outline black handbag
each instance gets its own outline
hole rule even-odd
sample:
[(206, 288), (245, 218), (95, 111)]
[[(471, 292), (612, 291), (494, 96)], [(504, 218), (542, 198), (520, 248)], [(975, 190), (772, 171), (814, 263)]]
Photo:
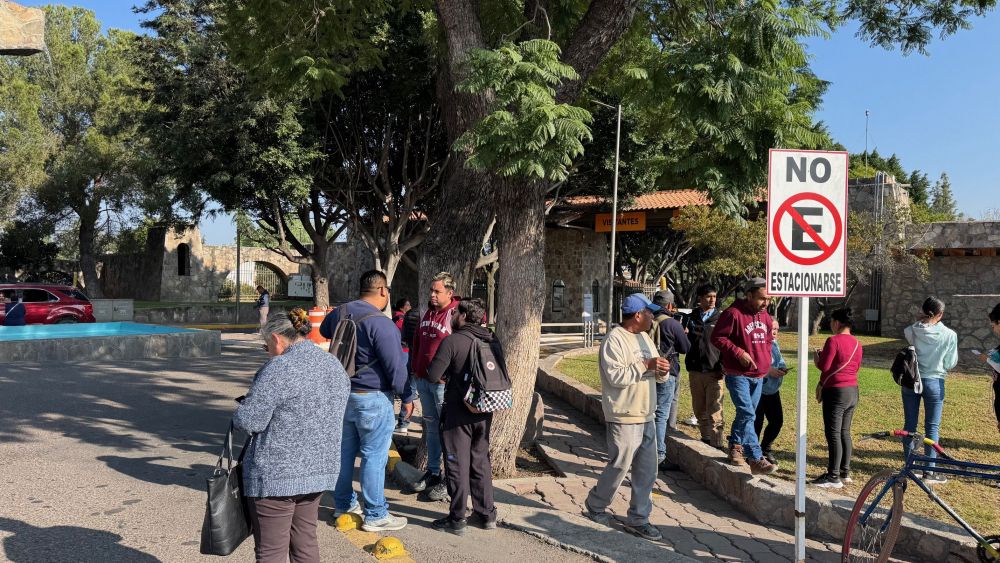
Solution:
[[(211, 476), (206, 479), (208, 495), (204, 520), (202, 528), (200, 550), (201, 554), (226, 556), (236, 550), (251, 533), (251, 527), (248, 508), (242, 493), (241, 462), (249, 443), (249, 439), (234, 466), (232, 446), (234, 427), (231, 423), (227, 433), (222, 453)], [(223, 469), (224, 458), (227, 465)]]

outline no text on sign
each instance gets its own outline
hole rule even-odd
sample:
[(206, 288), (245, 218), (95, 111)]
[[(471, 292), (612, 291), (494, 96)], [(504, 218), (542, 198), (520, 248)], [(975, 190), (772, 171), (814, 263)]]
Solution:
[(846, 295), (846, 237), (848, 157), (846, 152), (815, 151), (797, 151), (772, 149), (769, 156), (769, 183), (767, 276), (769, 293), (776, 295), (811, 297)]

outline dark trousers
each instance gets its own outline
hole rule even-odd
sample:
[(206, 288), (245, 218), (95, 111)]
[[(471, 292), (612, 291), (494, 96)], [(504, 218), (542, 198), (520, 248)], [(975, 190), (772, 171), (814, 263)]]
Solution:
[(857, 386), (851, 387), (822, 388), (822, 405), (825, 434), (829, 449), (828, 474), (849, 473), (853, 447), (851, 436), (851, 426), (854, 412), (858, 402), (859, 395)]
[[(755, 431), (760, 438), (760, 445), (763, 452), (768, 453), (771, 451), (771, 446), (778, 435), (783, 425), (783, 413), (780, 395), (780, 390), (771, 395), (762, 395), (756, 411), (754, 426), (755, 426)], [(764, 428), (765, 418), (768, 426)], [(761, 432), (763, 428), (763, 435)]]
[(319, 549), (316, 530), (319, 504), (322, 493), (282, 497), (251, 498), (250, 507), (257, 563), (320, 563)]
[(453, 520), (466, 519), (468, 496), (472, 496), (473, 510), (487, 520), (495, 520), (496, 516), (494, 501), (491, 464), (489, 456), (489, 440), (492, 418), (488, 416), (485, 420), (444, 428), (442, 432), (442, 442), (444, 453), (446, 486), (451, 499), (449, 515)]

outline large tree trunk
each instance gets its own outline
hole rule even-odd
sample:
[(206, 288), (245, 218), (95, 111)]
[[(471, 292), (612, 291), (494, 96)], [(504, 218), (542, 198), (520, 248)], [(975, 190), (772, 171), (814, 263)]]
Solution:
[(491, 457), (494, 475), (501, 478), (514, 476), (516, 472), (515, 461), (524, 431), (536, 379), (542, 313), (545, 302), (544, 252), (545, 248), (544, 189), (537, 182), (506, 181), (497, 188), (497, 232), (499, 244), (499, 293), (497, 315), (497, 335), (504, 347), (507, 366), (512, 380), (514, 393), (513, 408), (495, 415), (491, 436)]
[(100, 283), (95, 252), (96, 227), (97, 213), (90, 210), (89, 205), (79, 212), (79, 229), (78, 236), (80, 260), (80, 267), (83, 275), (87, 293), (90, 298), (95, 299), (103, 298), (103, 293)]

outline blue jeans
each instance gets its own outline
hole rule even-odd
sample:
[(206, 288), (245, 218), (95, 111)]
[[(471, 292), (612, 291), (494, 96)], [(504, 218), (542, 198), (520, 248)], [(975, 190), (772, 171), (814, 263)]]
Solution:
[[(922, 394), (917, 394), (911, 389), (902, 386), (902, 398), (904, 410), (904, 430), (911, 432), (916, 431), (921, 399), (923, 399), (925, 412), (924, 433), (926, 437), (936, 442), (939, 440), (939, 430), (945, 395), (944, 378), (939, 379), (923, 379), (923, 389)], [(929, 446), (925, 445), (925, 455), (933, 458), (937, 457), (937, 452)], [(908, 451), (910, 440), (904, 440), (904, 454)], [(934, 464), (929, 464), (932, 468)]]
[(760, 460), (763, 456), (754, 425), (757, 407), (759, 403), (763, 386), (763, 378), (756, 378), (726, 374), (725, 382), (736, 411), (731, 430), (729, 441), (730, 447), (737, 444), (742, 446), (744, 455), (749, 460)]
[(385, 470), (394, 427), (393, 403), (391, 394), (382, 392), (358, 393), (352, 392), (349, 396), (344, 418), (341, 448), (341, 467), (334, 493), (335, 507), (346, 511), (358, 500), (353, 488), (354, 460), (361, 453), (361, 495), (364, 502), (364, 517), (370, 521), (382, 519), (388, 514), (388, 505), (384, 495)]
[(416, 382), (422, 409), (423, 431), (426, 437), (427, 450), (427, 471), (433, 474), (440, 475), (441, 471), (442, 445), (441, 446), (440, 423), (441, 411), (444, 400), (445, 383), (434, 384), (420, 377)]
[(657, 405), (655, 413), (656, 440), (657, 450), (657, 459), (658, 463), (663, 461), (666, 457), (666, 450), (665, 437), (668, 424), (673, 409), (676, 389), (678, 378), (670, 375), (664, 383), (656, 383), (656, 395)]

